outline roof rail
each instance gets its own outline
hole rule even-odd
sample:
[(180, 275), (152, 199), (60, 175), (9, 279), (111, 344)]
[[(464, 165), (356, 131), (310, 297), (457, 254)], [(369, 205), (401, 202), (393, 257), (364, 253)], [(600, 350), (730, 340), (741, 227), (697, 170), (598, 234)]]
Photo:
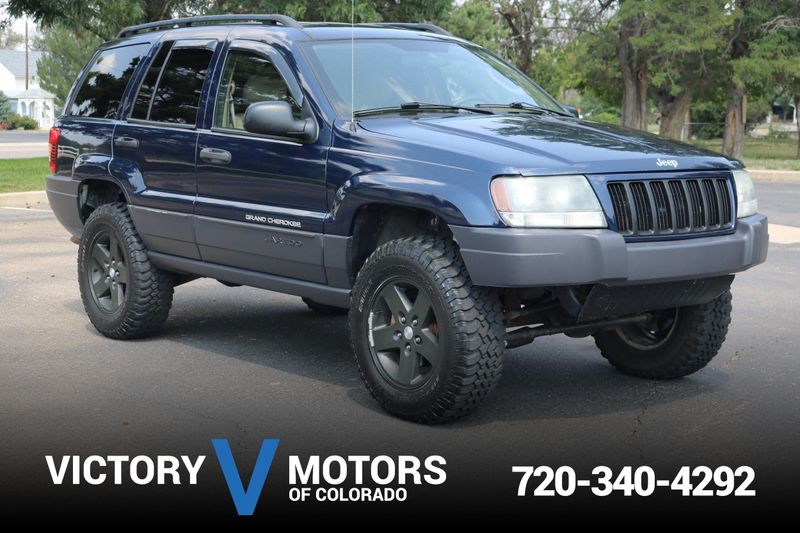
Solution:
[(137, 34), (168, 29), (218, 23), (222, 24), (245, 23), (251, 23), (269, 25), (278, 25), (299, 29), (304, 29), (296, 20), (288, 16), (282, 15), (247, 14), (237, 14), (235, 15), (215, 15), (180, 18), (152, 22), (123, 28), (117, 35), (117, 39)]
[(429, 32), (453, 37), (453, 34), (443, 28), (432, 23), (424, 22), (426, 23), (411, 23), (389, 22), (379, 22), (375, 23), (371, 23), (361, 24), (364, 26), (370, 26), (394, 28), (404, 29)]

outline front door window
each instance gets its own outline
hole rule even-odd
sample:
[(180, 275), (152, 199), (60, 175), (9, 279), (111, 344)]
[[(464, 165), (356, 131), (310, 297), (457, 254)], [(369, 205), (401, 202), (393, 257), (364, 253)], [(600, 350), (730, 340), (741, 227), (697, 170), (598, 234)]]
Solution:
[(254, 103), (265, 101), (285, 101), (292, 105), (296, 117), (300, 117), (301, 110), (292, 96), (286, 83), (276, 68), (266, 57), (247, 51), (233, 50), (228, 54), (216, 100), (213, 126), (217, 128), (240, 130), (244, 129), (244, 115), (248, 106)]

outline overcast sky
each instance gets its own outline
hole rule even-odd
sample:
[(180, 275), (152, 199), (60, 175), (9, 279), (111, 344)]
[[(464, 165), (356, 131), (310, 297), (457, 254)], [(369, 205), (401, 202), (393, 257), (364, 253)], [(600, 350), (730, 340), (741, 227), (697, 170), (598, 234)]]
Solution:
[[(14, 19), (12, 26), (15, 32), (22, 33), (24, 32), (25, 23), (23, 19)], [(0, 20), (5, 20), (8, 16), (5, 7), (4, 3), (0, 3)], [(35, 31), (36, 26), (33, 22), (29, 22), (29, 32)]]
[[(24, 35), (25, 27), (25, 20), (21, 18), (14, 20), (11, 26), (14, 32), (20, 34)], [(28, 23), (29, 39), (32, 41), (38, 29), (35, 23), (29, 21)], [(5, 9), (4, 5), (0, 5), (0, 20), (5, 20), (8, 16)]]

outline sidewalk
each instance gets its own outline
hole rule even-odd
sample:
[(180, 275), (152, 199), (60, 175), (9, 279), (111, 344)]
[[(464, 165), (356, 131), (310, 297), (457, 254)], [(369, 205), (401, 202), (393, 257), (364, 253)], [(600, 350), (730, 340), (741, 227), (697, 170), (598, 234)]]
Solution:
[(785, 182), (800, 183), (800, 171), (788, 170), (778, 170), (756, 169), (747, 169), (756, 181)]
[(0, 194), (0, 207), (10, 207), (36, 209), (45, 209), (49, 210), (50, 208), (45, 191), (31, 191), (25, 192), (4, 193)]

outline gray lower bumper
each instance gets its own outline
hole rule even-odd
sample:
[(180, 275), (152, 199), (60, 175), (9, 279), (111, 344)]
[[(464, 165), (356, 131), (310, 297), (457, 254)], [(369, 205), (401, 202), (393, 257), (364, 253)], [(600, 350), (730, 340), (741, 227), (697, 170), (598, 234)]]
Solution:
[(477, 285), (499, 287), (532, 287), (599, 283), (614, 284), (643, 283), (702, 278), (735, 273), (765, 262), (768, 246), (768, 225), (766, 216), (758, 214), (738, 220), (735, 233), (728, 235), (663, 241), (628, 243), (619, 233), (606, 230), (524, 229), (450, 226), (472, 280)]
[(83, 228), (83, 224), (80, 218), (78, 199), (79, 182), (67, 176), (51, 175), (46, 178), (46, 189), (48, 200), (55, 216), (64, 227), (74, 236), (80, 237)]

